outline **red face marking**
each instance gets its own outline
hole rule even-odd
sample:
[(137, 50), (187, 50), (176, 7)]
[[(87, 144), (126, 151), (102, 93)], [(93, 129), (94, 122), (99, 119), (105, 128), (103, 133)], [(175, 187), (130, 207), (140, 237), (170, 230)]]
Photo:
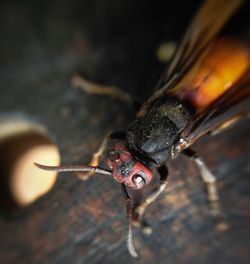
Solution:
[(153, 175), (152, 171), (148, 168), (142, 163), (133, 157), (133, 156), (125, 146), (123, 143), (117, 143), (110, 151), (107, 156), (106, 161), (109, 167), (112, 171), (112, 174), (115, 180), (121, 183), (123, 183), (130, 187), (134, 189), (140, 189), (151, 182)]

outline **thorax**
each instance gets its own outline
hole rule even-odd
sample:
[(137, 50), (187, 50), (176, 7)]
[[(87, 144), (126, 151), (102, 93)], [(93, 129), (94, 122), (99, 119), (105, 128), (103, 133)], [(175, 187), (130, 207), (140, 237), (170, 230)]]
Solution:
[(178, 142), (180, 136), (180, 132), (186, 127), (192, 115), (192, 111), (180, 101), (171, 95), (166, 95), (158, 99), (152, 104), (150, 108), (144, 116), (135, 118), (135, 121), (130, 124), (128, 128), (127, 135), (128, 148), (141, 158), (151, 159), (159, 165), (174, 157), (174, 147), (176, 142)]

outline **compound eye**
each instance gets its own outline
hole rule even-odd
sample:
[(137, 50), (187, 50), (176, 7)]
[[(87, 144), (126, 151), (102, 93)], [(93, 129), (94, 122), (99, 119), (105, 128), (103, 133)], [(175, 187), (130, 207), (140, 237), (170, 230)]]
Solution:
[(135, 184), (138, 189), (139, 189), (145, 186), (146, 184), (146, 182), (144, 178), (139, 174), (135, 174), (132, 178), (132, 180)]
[(109, 153), (108, 158), (113, 161), (116, 162), (118, 162), (120, 159), (120, 155), (116, 152), (113, 150), (112, 149)]

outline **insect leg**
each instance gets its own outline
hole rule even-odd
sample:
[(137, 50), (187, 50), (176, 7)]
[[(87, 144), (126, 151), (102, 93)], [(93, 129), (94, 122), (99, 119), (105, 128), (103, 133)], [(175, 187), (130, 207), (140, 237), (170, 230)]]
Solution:
[(133, 243), (132, 223), (132, 218), (133, 216), (132, 211), (131, 200), (127, 191), (125, 184), (121, 184), (121, 186), (124, 197), (126, 204), (127, 212), (128, 228), (127, 245), (129, 252), (133, 257), (137, 257), (138, 256), (135, 250)]
[(203, 161), (196, 152), (190, 149), (185, 149), (183, 152), (185, 155), (194, 160), (194, 161), (198, 167), (202, 178), (205, 184), (206, 184), (208, 199), (210, 206), (211, 212), (213, 215), (217, 215), (220, 213), (220, 209), (219, 198), (216, 183), (216, 179), (214, 175), (212, 174)]
[[(105, 137), (98, 149), (93, 155), (91, 161), (89, 165), (94, 167), (97, 166), (98, 166), (100, 159), (106, 149), (108, 145), (109, 140), (118, 139), (124, 140), (126, 135), (126, 133), (124, 132), (109, 132)], [(82, 180), (88, 180), (90, 176), (92, 176), (95, 172), (80, 172), (76, 175)]]
[(154, 189), (152, 191), (139, 205), (138, 204), (134, 210), (133, 224), (136, 226), (141, 226), (141, 224), (143, 228), (143, 232), (147, 234), (150, 234), (152, 230), (151, 229), (145, 221), (142, 221), (142, 218), (145, 211), (150, 204), (153, 203), (162, 192), (165, 191), (167, 184), (168, 171), (166, 166), (162, 165), (158, 170), (158, 171), (160, 175), (160, 181), (158, 186)]
[(245, 118), (241, 116), (236, 116), (232, 118), (223, 123), (219, 126), (215, 128), (215, 129), (210, 132), (210, 135), (216, 135), (220, 133), (226, 129), (230, 128), (230, 127), (235, 125), (235, 123), (237, 123), (241, 118)]
[(120, 100), (130, 104), (131, 105), (137, 107), (135, 108), (139, 108), (140, 103), (135, 100), (131, 95), (123, 91), (119, 88), (115, 86), (108, 86), (102, 85), (92, 82), (91, 82), (78, 74), (73, 76), (71, 81), (73, 86), (77, 87), (88, 93), (99, 95), (106, 95), (112, 97), (112, 98)]

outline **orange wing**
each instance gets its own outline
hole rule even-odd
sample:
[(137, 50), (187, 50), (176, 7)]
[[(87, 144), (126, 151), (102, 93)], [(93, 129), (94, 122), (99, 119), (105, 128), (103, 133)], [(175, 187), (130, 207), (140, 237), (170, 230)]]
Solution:
[(138, 116), (143, 116), (154, 100), (158, 98), (166, 92), (171, 91), (180, 80), (183, 79), (187, 72), (191, 69), (194, 64), (202, 55), (206, 50), (206, 49), (211, 42), (224, 25), (243, 2), (242, 0), (206, 0), (194, 18), (188, 29), (186, 34), (168, 70), (160, 83), (160, 87), (143, 105), (138, 114)]
[(240, 79), (235, 85), (216, 100), (205, 109), (201, 112), (196, 115), (193, 120), (181, 133), (181, 137), (187, 142), (187, 145), (191, 145), (201, 136), (209, 132), (211, 132), (218, 127), (222, 126), (226, 122), (229, 120), (236, 119), (243, 117), (249, 117), (250, 111), (250, 72), (248, 71), (243, 78)]
[(249, 48), (247, 44), (239, 40), (231, 38), (219, 38), (209, 46), (206, 53), (202, 56), (199, 59), (182, 81), (181, 79), (176, 86), (171, 89), (171, 94), (175, 94), (178, 98), (192, 106), (196, 113), (200, 112), (203, 110), (234, 86), (245, 74), (249, 70), (250, 58)]
[(236, 11), (243, 2), (242, 0), (206, 0), (201, 7), (190, 25), (179, 48), (167, 72), (165, 80), (166, 83), (170, 82), (172, 78), (173, 79), (178, 78), (179, 74), (192, 65), (193, 61), (200, 55), (211, 41), (217, 34), (229, 19)]

